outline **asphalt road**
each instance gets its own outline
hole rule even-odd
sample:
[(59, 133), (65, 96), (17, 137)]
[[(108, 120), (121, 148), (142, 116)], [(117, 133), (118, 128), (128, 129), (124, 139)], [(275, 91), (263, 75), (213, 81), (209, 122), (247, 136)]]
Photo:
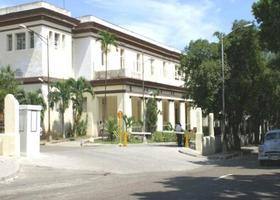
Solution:
[(257, 200), (262, 199), (279, 199), (280, 195), (280, 167), (279, 163), (273, 163), (269, 166), (264, 167), (260, 167), (256, 160), (256, 155), (252, 154), (246, 154), (244, 156), (230, 160), (220, 161), (208, 161), (202, 160), (198, 161), (192, 160), (193, 164), (202, 166), (191, 169), (179, 171), (166, 171), (122, 174), (103, 172), (95, 172), (87, 170), (83, 170), (63, 169), (32, 165), (23, 165), (23, 166), (17, 178), (0, 183), (0, 200), (17, 199), (26, 199), (30, 200), (35, 199), (101, 199), (142, 199), (146, 200), (157, 199), (220, 199), (253, 199)]

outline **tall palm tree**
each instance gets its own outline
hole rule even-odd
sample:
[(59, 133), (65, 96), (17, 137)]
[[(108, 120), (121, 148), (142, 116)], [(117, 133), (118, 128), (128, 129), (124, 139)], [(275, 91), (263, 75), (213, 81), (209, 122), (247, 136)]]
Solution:
[(93, 95), (93, 92), (91, 84), (83, 77), (81, 77), (76, 80), (72, 78), (67, 81), (69, 83), (70, 87), (71, 99), (72, 103), (73, 115), (73, 127), (74, 137), (78, 136), (77, 135), (77, 129), (78, 125), (80, 122), (82, 114), (83, 108), (83, 94), (86, 93)]
[(52, 92), (51, 90), (49, 94), (50, 108), (52, 108), (53, 109), (55, 104), (58, 104), (59, 108), (59, 112), (61, 116), (61, 123), (63, 138), (66, 138), (65, 132), (64, 119), (64, 115), (66, 110), (69, 106), (70, 98), (70, 86), (68, 82), (66, 81), (60, 81), (52, 84), (51, 86)]
[(105, 73), (104, 88), (105, 86), (104, 92), (104, 96), (103, 113), (102, 119), (103, 123), (103, 128), (104, 130), (104, 125), (107, 106), (107, 95), (106, 97), (107, 89), (107, 60), (108, 54), (110, 50), (110, 46), (114, 46), (117, 48), (116, 38), (115, 35), (107, 31), (100, 31), (98, 32), (99, 38), (96, 40), (101, 42), (101, 47), (102, 51), (105, 55)]

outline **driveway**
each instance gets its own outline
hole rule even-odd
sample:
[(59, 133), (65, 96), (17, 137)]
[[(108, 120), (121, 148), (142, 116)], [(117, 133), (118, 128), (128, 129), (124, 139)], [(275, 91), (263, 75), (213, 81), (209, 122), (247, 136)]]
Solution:
[(42, 166), (61, 169), (82, 170), (86, 170), (103, 173), (126, 174), (149, 172), (178, 171), (183, 171), (198, 168), (196, 167), (202, 166), (199, 163), (206, 160), (206, 158), (197, 155), (185, 155), (178, 152), (179, 148), (174, 145), (167, 145), (147, 144), (149, 145), (139, 144), (130, 145), (127, 147), (119, 147), (116, 145), (93, 145), (80, 147), (78, 142), (70, 142), (66, 143), (62, 143), (54, 145), (41, 146), (41, 153), (39, 157), (35, 158), (21, 158), (21, 165), (27, 165)]

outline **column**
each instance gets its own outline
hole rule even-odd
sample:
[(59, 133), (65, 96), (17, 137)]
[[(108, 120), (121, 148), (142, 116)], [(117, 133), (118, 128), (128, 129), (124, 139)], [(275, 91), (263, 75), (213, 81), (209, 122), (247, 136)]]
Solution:
[(157, 108), (159, 112), (158, 113), (157, 118), (158, 116), (157, 123), (157, 131), (162, 131), (163, 129), (163, 108), (162, 99), (157, 99)]
[(185, 110), (185, 103), (183, 100), (182, 103), (181, 101), (179, 105), (180, 109), (179, 108), (180, 116), (180, 122), (183, 129), (186, 130), (186, 118), (185, 113), (186, 115)]
[(209, 130), (209, 134), (211, 137), (215, 137), (214, 132), (214, 114), (212, 113), (210, 113), (208, 117), (208, 122)]
[(118, 94), (117, 99), (117, 112), (120, 111), (122, 111), (124, 115), (128, 116), (126, 117), (131, 117), (132, 115), (132, 103), (130, 95), (128, 93), (124, 93), (122, 94)]
[(189, 116), (190, 129), (197, 128), (197, 122), (196, 117), (197, 119), (196, 113), (196, 109), (194, 107), (190, 107)]
[(203, 138), (202, 121), (202, 112), (201, 108), (197, 108), (196, 111), (196, 122), (197, 126), (196, 139), (196, 150), (202, 153), (203, 151)]
[(171, 124), (174, 129), (175, 127), (175, 109), (174, 100), (169, 100), (169, 121)]

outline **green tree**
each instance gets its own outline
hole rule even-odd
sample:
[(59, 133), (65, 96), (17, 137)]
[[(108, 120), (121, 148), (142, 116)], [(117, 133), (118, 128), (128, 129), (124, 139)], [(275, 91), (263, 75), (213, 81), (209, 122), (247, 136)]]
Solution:
[(20, 104), (34, 105), (38, 105), (42, 106), (41, 115), (41, 123), (43, 126), (44, 114), (47, 108), (46, 105), (41, 89), (37, 89), (39, 90), (28, 92), (24, 92), (26, 91), (22, 90), (18, 93), (17, 98)]
[[(101, 47), (102, 51), (105, 55), (105, 75), (104, 86), (105, 84), (104, 93), (104, 99), (103, 110), (103, 114), (102, 118), (103, 124), (104, 126), (105, 117), (107, 110), (106, 112), (107, 106), (107, 76), (108, 54), (110, 50), (110, 47), (113, 46), (117, 47), (116, 39), (115, 35), (107, 31), (99, 31), (98, 34), (99, 38), (96, 40), (101, 42)], [(103, 60), (102, 61), (103, 63)]]
[[(240, 132), (240, 126), (244, 117), (248, 113), (255, 117), (258, 107), (257, 101), (259, 92), (258, 86), (263, 72), (263, 61), (261, 55), (260, 43), (256, 26), (246, 27), (243, 26), (249, 22), (241, 20), (233, 23), (232, 31), (226, 38), (229, 43), (225, 50), (230, 73), (228, 80), (226, 80), (225, 84), (226, 96), (225, 94), (226, 108), (226, 114), (229, 124), (227, 136), (232, 135), (233, 143), (229, 144), (228, 148), (240, 149), (240, 140), (239, 136)], [(257, 120), (255, 120), (255, 126), (258, 126)]]
[(15, 73), (11, 68), (10, 66), (7, 66), (0, 69), (0, 112), (3, 112), (4, 108), (4, 99), (7, 94), (12, 94), (16, 96), (17, 98), (17, 95), (20, 95), (20, 91), (19, 86), (18, 88), (19, 83), (15, 78)]
[(254, 14), (257, 21), (260, 25), (260, 35), (263, 42), (264, 46), (271, 50), (271, 51), (278, 52), (280, 51), (280, 36), (279, 38), (280, 32), (280, 1), (278, 0), (259, 0), (254, 3), (252, 7), (253, 9), (253, 14)]
[(157, 108), (157, 104), (155, 96), (155, 94), (153, 98), (149, 98), (146, 104), (146, 111), (145, 115), (146, 127), (145, 126), (146, 130), (144, 130), (152, 133), (156, 131), (157, 127), (156, 122), (157, 124), (158, 116), (157, 118), (158, 112), (159, 112)]
[(65, 132), (64, 115), (66, 110), (69, 106), (71, 96), (70, 93), (70, 85), (68, 81), (58, 81), (60, 82), (56, 82), (51, 85), (51, 90), (49, 94), (50, 108), (52, 108), (52, 110), (57, 103), (58, 105), (58, 110), (61, 116), (61, 126), (63, 138), (66, 138)]
[(220, 102), (220, 98), (221, 78), (221, 68), (220, 59), (219, 48), (217, 43), (210, 43), (206, 40), (200, 40), (195, 41), (191, 41), (189, 45), (186, 47), (181, 60), (181, 69), (185, 75), (185, 80), (186, 96), (193, 99), (195, 104), (202, 108), (206, 112), (217, 112), (221, 106), (218, 106), (217, 102)]
[(70, 86), (71, 99), (72, 103), (73, 115), (73, 129), (74, 137), (76, 137), (78, 133), (79, 134), (80, 134), (78, 130), (79, 128), (79, 124), (82, 123), (81, 120), (83, 110), (84, 94), (87, 93), (91, 95), (93, 95), (93, 92), (91, 84), (85, 79), (85, 78), (81, 77), (76, 80), (72, 78), (67, 81), (67, 82)]

